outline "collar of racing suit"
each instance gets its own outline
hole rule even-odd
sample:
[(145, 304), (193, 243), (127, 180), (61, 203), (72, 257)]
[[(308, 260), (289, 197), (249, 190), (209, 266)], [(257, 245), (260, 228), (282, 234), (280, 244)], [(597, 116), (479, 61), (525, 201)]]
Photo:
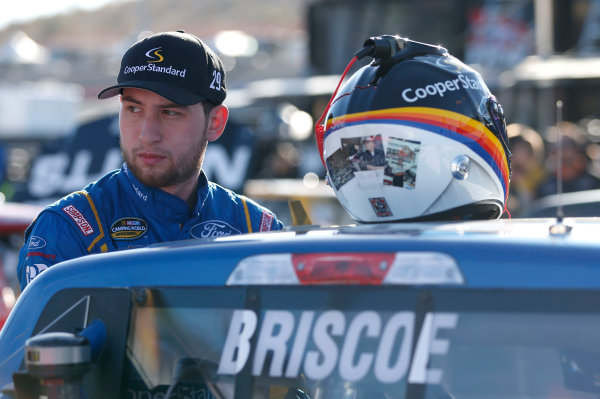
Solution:
[(191, 217), (200, 215), (201, 210), (210, 194), (210, 189), (207, 178), (203, 170), (198, 178), (197, 199), (196, 203), (191, 212), (187, 203), (182, 199), (160, 189), (146, 186), (139, 181), (128, 168), (126, 163), (123, 163), (121, 176), (123, 176), (126, 180), (125, 184), (131, 188), (128, 193), (132, 200), (136, 202), (153, 214), (153, 216), (166, 221), (184, 223)]

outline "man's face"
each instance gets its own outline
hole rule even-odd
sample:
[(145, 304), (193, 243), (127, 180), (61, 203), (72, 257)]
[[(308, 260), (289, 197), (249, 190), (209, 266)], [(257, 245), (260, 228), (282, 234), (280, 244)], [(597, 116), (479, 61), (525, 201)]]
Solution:
[(160, 188), (168, 192), (174, 191), (177, 186), (196, 183), (202, 163), (207, 143), (206, 132), (207, 122), (202, 103), (186, 106), (181, 106), (153, 92), (141, 89), (125, 88), (122, 93), (120, 116), (121, 148), (124, 159), (132, 172), (144, 185)]

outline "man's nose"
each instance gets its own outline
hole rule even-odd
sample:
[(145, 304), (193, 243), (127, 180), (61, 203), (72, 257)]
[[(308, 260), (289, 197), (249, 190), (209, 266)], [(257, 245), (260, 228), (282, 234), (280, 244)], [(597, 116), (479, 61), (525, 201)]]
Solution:
[(142, 120), (142, 123), (140, 128), (140, 132), (139, 139), (145, 143), (155, 143), (161, 141), (162, 137), (160, 126), (158, 119), (154, 115), (146, 114)]

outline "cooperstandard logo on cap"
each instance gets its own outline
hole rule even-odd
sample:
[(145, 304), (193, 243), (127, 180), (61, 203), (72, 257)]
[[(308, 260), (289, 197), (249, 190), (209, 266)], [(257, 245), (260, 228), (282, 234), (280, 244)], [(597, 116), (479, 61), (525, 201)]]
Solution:
[(136, 43), (130, 47), (123, 57), (117, 85), (112, 86), (104, 90), (97, 96), (101, 99), (111, 97), (120, 93), (122, 89), (128, 87), (146, 89), (154, 92), (179, 104), (186, 105), (194, 104), (203, 101), (208, 101), (214, 104), (221, 104), (226, 97), (225, 76), (221, 60), (199, 39), (192, 35), (180, 31), (162, 33), (151, 36)]
[(161, 53), (163, 47), (157, 47), (146, 52), (145, 55), (148, 59), (147, 63), (142, 65), (126, 66), (123, 68), (122, 75), (133, 74), (142, 71), (147, 71), (159, 73), (164, 73), (181, 77), (185, 79), (186, 69), (181, 70), (177, 69), (170, 65), (168, 67), (164, 66), (157, 66), (157, 63), (161, 63), (165, 60)]

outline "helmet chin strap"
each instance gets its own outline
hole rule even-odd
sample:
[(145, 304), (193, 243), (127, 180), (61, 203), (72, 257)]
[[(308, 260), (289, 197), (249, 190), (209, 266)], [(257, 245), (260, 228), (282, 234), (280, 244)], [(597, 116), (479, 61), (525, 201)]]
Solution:
[(354, 56), (345, 69), (336, 88), (331, 97), (324, 111), (315, 126), (315, 131), (318, 148), (320, 157), (325, 168), (326, 166), (323, 154), (324, 141), (325, 127), (322, 122), (333, 102), (342, 83), (345, 77), (352, 66), (359, 58), (356, 56)]

